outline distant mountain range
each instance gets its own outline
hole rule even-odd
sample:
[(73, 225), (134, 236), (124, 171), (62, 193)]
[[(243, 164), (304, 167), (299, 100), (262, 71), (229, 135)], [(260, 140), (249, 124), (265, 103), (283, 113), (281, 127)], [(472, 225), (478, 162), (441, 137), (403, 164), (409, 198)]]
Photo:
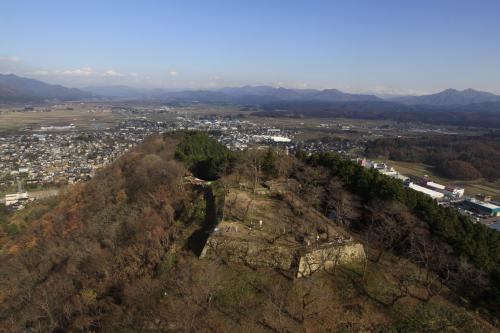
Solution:
[(14, 102), (37, 101), (50, 99), (65, 100), (79, 100), (94, 97), (114, 98), (140, 100), (153, 100), (167, 102), (189, 103), (193, 102), (206, 103), (247, 104), (270, 105), (280, 103), (313, 103), (343, 105), (351, 103), (367, 105), (372, 102), (374, 107), (395, 109), (398, 105), (433, 107), (461, 107), (469, 105), (473, 108), (487, 109), (491, 103), (496, 106), (500, 101), (500, 96), (491, 93), (469, 89), (459, 91), (451, 88), (435, 94), (416, 96), (405, 96), (383, 99), (374, 95), (345, 93), (335, 89), (316, 90), (312, 89), (298, 89), (278, 88), (267, 86), (254, 86), (232, 87), (209, 90), (198, 90), (168, 91), (161, 89), (141, 89), (122, 85), (112, 86), (86, 87), (81, 89), (69, 88), (58, 85), (52, 85), (37, 80), (19, 77), (11, 74), (7, 75), (0, 74), (0, 102)]
[(45, 83), (41, 81), (21, 77), (11, 74), (5, 75), (0, 73), (0, 102), (24, 102), (48, 100), (56, 99), (57, 100), (80, 100), (86, 98), (92, 97), (92, 94), (78, 89), (64, 87), (60, 85), (53, 85)]
[(473, 90), (475, 89), (467, 89), (460, 91), (453, 89), (448, 89), (441, 92), (429, 95), (415, 96), (407, 96), (392, 98), (391, 101), (397, 102), (408, 105), (419, 105), (442, 106), (453, 106), (492, 102), (500, 102), (500, 96), (488, 92)]
[[(251, 101), (255, 100), (261, 103), (281, 101), (302, 101), (325, 102), (340, 102), (381, 101), (383, 100), (373, 95), (351, 94), (345, 93), (335, 89), (318, 90), (308, 89), (298, 89), (276, 88), (268, 86), (245, 86), (240, 88), (223, 88), (210, 93), (210, 97), (218, 99)], [(191, 97), (207, 97), (206, 91), (201, 94), (195, 92)], [(170, 94), (170, 97), (179, 98), (179, 94)], [(188, 96), (191, 94), (183, 94)]]
[(280, 102), (312, 102), (335, 103), (358, 102), (380, 102), (384, 101), (407, 105), (440, 106), (461, 106), (480, 103), (500, 102), (500, 96), (491, 93), (469, 89), (461, 91), (453, 89), (448, 89), (438, 93), (419, 96), (402, 96), (383, 99), (374, 95), (345, 93), (336, 89), (327, 89), (323, 90), (278, 88), (267, 86), (254, 86), (232, 87), (210, 90), (187, 90), (174, 92), (157, 89), (140, 89), (124, 86), (111, 86), (107, 87), (88, 87), (83, 90), (99, 95), (109, 97), (158, 99), (167, 101), (213, 103), (246, 104), (266, 104)]
[(140, 89), (124, 86), (111, 86), (107, 87), (91, 87), (81, 88), (84, 90), (98, 95), (110, 97), (133, 98), (142, 98), (157, 99), (169, 101), (184, 102), (223, 103), (248, 104), (262, 104), (281, 101), (303, 101), (326, 102), (348, 102), (371, 101), (381, 101), (383, 100), (373, 95), (352, 94), (344, 93), (335, 89), (320, 90), (276, 88), (268, 86), (254, 86), (232, 87), (210, 90), (188, 90), (175, 92), (158, 89), (146, 90), (148, 89)]
[(161, 95), (166, 93), (166, 91), (162, 89), (143, 89), (122, 85), (114, 85), (112, 86), (90, 86), (81, 88), (81, 90), (92, 93), (97, 96), (100, 96), (114, 98), (139, 99), (147, 99), (154, 98)]

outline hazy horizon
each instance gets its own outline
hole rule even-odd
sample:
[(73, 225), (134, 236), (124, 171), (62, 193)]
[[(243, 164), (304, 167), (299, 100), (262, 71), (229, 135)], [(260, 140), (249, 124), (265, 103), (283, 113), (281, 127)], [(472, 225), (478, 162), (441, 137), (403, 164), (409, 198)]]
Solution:
[(123, 85), (139, 88), (159, 88), (173, 90), (265, 85), (290, 88), (335, 89), (351, 93), (366, 93), (380, 95), (418, 95), (434, 93), (450, 88), (461, 90), (469, 88), (500, 94), (500, 44), (494, 42), (500, 34), (500, 3), (496, 1), (447, 1), (424, 1), (409, 4), (396, 1), (363, 1), (354, 3), (321, 1), (290, 1), (285, 4), (275, 1), (229, 2), (175, 1), (167, 3), (156, 1), (131, 2), (124, 5), (119, 1), (74, 3), (59, 1), (45, 3), (22, 1), (6, 3), (0, 15), (0, 73), (8, 73), (72, 87)]

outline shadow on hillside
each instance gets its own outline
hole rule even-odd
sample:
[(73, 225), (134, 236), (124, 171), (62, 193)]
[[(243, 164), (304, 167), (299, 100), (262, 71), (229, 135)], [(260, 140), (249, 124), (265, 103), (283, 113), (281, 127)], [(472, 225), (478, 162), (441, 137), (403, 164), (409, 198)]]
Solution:
[(205, 190), (204, 197), (206, 204), (206, 212), (205, 219), (202, 226), (194, 232), (188, 239), (186, 243), (186, 248), (191, 251), (197, 256), (200, 255), (207, 240), (213, 230), (217, 224), (216, 208), (215, 199), (212, 189), (209, 185)]

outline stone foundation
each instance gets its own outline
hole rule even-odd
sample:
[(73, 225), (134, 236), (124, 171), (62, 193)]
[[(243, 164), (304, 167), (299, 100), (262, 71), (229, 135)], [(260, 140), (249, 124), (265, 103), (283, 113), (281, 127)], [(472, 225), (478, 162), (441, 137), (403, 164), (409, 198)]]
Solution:
[(296, 256), (294, 249), (287, 247), (269, 244), (248, 241), (226, 237), (211, 236), (208, 240), (199, 258), (212, 259), (221, 258), (231, 262), (246, 264), (253, 267), (275, 267), (287, 270), (293, 268)]
[(215, 259), (219, 258), (234, 263), (244, 264), (253, 267), (264, 267), (279, 268), (285, 270), (297, 269), (297, 277), (306, 277), (319, 270), (333, 271), (337, 265), (341, 265), (361, 261), (365, 259), (365, 254), (363, 246), (358, 243), (352, 243), (337, 245), (316, 249), (309, 249), (302, 247), (290, 247), (249, 241), (230, 237), (218, 236), (211, 235), (207, 241), (200, 256), (200, 259)]

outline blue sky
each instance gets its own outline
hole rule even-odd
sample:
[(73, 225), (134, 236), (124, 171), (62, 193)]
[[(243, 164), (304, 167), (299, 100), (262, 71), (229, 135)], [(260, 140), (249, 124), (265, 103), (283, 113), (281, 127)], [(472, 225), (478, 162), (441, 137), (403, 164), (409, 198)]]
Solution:
[(470, 87), (500, 93), (500, 0), (479, 0), (389, 1), (382, 0), (334, 1), (237, 0), (227, 1), (204, 0), (160, 1), (46, 1), (0, 0), (0, 72), (9, 72), (73, 86), (123, 84), (143, 87), (192, 88), (266, 84), (277, 86), (321, 88), (335, 88), (355, 92), (373, 92), (381, 94), (426, 93), (451, 87), (462, 89)]

